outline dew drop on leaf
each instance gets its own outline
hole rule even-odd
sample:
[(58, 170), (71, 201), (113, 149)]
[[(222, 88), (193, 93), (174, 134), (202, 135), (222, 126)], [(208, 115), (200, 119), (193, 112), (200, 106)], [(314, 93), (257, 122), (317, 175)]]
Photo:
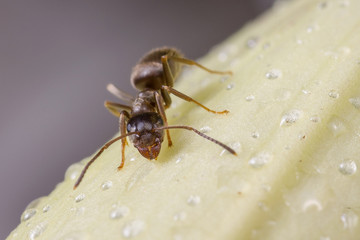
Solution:
[(343, 174), (344, 175), (353, 175), (357, 170), (357, 166), (356, 164), (353, 160), (347, 159), (345, 160), (339, 164), (339, 172)]
[(265, 75), (266, 78), (271, 80), (276, 79), (282, 77), (282, 71), (278, 69), (272, 69), (268, 71)]
[(101, 185), (101, 189), (105, 191), (106, 190), (110, 189), (111, 188), (113, 184), (112, 181), (106, 181)]
[(143, 221), (139, 220), (133, 220), (125, 225), (122, 231), (122, 233), (123, 237), (127, 238), (131, 238), (136, 236), (140, 234), (144, 229), (145, 228), (145, 224)]
[(21, 217), (21, 222), (27, 221), (28, 220), (34, 216), (36, 214), (37, 210), (33, 208), (28, 208), (30, 209), (26, 209), (23, 213)]

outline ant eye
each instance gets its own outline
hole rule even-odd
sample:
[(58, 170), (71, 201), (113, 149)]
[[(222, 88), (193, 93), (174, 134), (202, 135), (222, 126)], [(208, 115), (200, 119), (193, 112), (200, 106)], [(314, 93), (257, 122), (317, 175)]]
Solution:
[(146, 130), (150, 131), (152, 128), (152, 124), (148, 122), (145, 122), (144, 125), (145, 130)]
[(144, 122), (138, 122), (137, 125), (137, 131), (143, 131), (144, 129)]
[(130, 132), (135, 132), (136, 130), (136, 126), (133, 124), (128, 124), (127, 127), (127, 131)]

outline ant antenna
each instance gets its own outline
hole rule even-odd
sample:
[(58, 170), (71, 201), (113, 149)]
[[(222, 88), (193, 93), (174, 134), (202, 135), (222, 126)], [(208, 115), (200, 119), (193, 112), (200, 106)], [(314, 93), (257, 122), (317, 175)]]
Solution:
[[(78, 187), (82, 180), (86, 172), (90, 166), (102, 153), (102, 152), (114, 143), (128, 136), (135, 134), (139, 134), (140, 132), (138, 131), (136, 132), (131, 132), (124, 135), (122, 135), (111, 140), (104, 145), (88, 163), (86, 164), (77, 180), (73, 188), (74, 190)], [(195, 133), (204, 138), (222, 147), (229, 152), (234, 155), (237, 155), (235, 151), (231, 148), (223, 143), (215, 139), (210, 137), (203, 133), (202, 133), (196, 129), (189, 126), (173, 125), (175, 126), (166, 126), (153, 129), (153, 130), (174, 129), (183, 129), (195, 132)]]
[(114, 143), (128, 136), (135, 134), (139, 134), (141, 132), (131, 132), (124, 135), (122, 135), (111, 140), (104, 145), (90, 161), (86, 164), (76, 182), (73, 188), (74, 190), (78, 187), (82, 180), (87, 170), (90, 166), (102, 153), (102, 152)]
[(196, 129), (189, 126), (174, 125), (172, 126), (166, 126), (157, 128), (154, 130), (169, 129), (184, 129), (195, 132), (195, 133), (204, 138), (222, 147), (232, 154), (236, 156), (237, 156), (236, 152), (231, 148), (223, 143), (202, 133)]

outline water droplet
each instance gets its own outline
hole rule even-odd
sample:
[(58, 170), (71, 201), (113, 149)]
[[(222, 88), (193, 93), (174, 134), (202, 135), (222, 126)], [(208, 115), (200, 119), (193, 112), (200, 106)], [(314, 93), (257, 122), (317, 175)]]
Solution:
[(341, 119), (335, 116), (331, 118), (328, 124), (328, 127), (333, 134), (334, 136), (338, 136), (346, 132), (346, 128), (345, 125)]
[(357, 171), (357, 167), (356, 163), (353, 160), (347, 159), (340, 163), (339, 166), (339, 172), (343, 174), (344, 175), (352, 175)]
[(254, 168), (260, 168), (264, 166), (266, 164), (272, 160), (273, 156), (269, 153), (264, 152), (260, 152), (251, 158), (250, 159), (248, 162), (249, 165)]
[(303, 93), (306, 95), (310, 95), (311, 93), (312, 92), (306, 89), (303, 89), (302, 92)]
[(79, 163), (75, 163), (68, 167), (65, 173), (65, 180), (76, 180), (79, 174), (83, 167), (83, 165)]
[(39, 204), (41, 200), (45, 199), (47, 197), (42, 196), (44, 197), (39, 197), (30, 202), (26, 207), (26, 209), (34, 208), (38, 207)]
[(21, 217), (21, 222), (27, 221), (28, 220), (34, 216), (36, 214), (37, 210), (33, 208), (28, 208), (30, 209), (26, 209), (23, 213)]
[(285, 113), (282, 117), (280, 122), (280, 126), (290, 126), (292, 125), (301, 117), (302, 113), (300, 110), (294, 109)]
[(296, 43), (299, 45), (302, 45), (304, 43), (303, 40), (299, 39), (296, 39)]
[(322, 204), (321, 203), (321, 202), (316, 199), (308, 199), (303, 203), (302, 208), (302, 210), (305, 211), (309, 210), (310, 208), (314, 208), (318, 211), (321, 211), (323, 208)]
[(186, 212), (182, 211), (174, 215), (173, 219), (175, 220), (173, 221), (183, 221), (185, 220), (187, 216)]
[(226, 86), (226, 90), (230, 90), (234, 88), (234, 83), (231, 83)]
[(358, 218), (357, 214), (352, 211), (353, 210), (347, 209), (341, 216), (341, 220), (343, 224), (345, 230), (346, 229), (353, 229), (358, 223)]
[(200, 132), (205, 133), (207, 133), (212, 130), (212, 128), (208, 126), (203, 126), (205, 127), (200, 128)]
[(82, 202), (80, 201), (84, 200), (85, 196), (86, 195), (82, 193), (80, 194), (77, 196), (76, 195), (75, 202)]
[(130, 209), (126, 206), (117, 206), (117, 205), (110, 211), (110, 215), (109, 215), (111, 219), (119, 219), (124, 217), (128, 215), (130, 211)]
[(196, 206), (196, 205), (200, 204), (201, 200), (200, 196), (194, 195), (190, 195), (187, 201), (187, 204), (191, 206)]
[(177, 158), (175, 163), (177, 164), (181, 162), (182, 161), (182, 157), (181, 156)]
[(43, 213), (45, 213), (49, 211), (51, 207), (50, 208), (50, 204), (49, 206), (48, 204), (44, 206), (42, 210), (43, 210)]
[(272, 69), (268, 71), (265, 75), (266, 78), (271, 80), (276, 79), (282, 77), (282, 71), (278, 69)]
[(259, 137), (259, 133), (256, 131), (255, 131), (251, 133), (252, 138), (257, 139)]
[(360, 97), (356, 97), (354, 98), (350, 98), (349, 101), (355, 108), (360, 110)]
[(317, 123), (321, 122), (321, 118), (317, 115), (314, 115), (310, 117), (310, 121), (315, 122), (313, 123)]
[(125, 225), (122, 232), (123, 237), (128, 238), (134, 237), (138, 235), (143, 231), (145, 227), (145, 223), (143, 221), (137, 220), (135, 220)]
[(137, 158), (134, 157), (130, 158), (130, 160), (131, 162), (137, 160), (135, 159)]
[(335, 90), (331, 90), (331, 92), (330, 90), (328, 94), (329, 96), (330, 97), (336, 99), (339, 97), (339, 93)]
[(106, 190), (107, 190), (111, 188), (113, 184), (112, 181), (108, 180), (110, 181), (106, 181), (101, 185), (101, 189), (105, 191)]
[(318, 31), (319, 29), (319, 25), (315, 23), (310, 25), (309, 25), (306, 30), (308, 32), (306, 33), (311, 33), (315, 31)]
[(255, 48), (257, 46), (258, 42), (258, 37), (253, 37), (249, 39), (248, 39), (246, 43), (247, 47), (250, 49)]
[(245, 100), (249, 102), (253, 101), (255, 98), (255, 96), (254, 95), (250, 95), (246, 97)]
[(29, 238), (32, 240), (38, 237), (45, 231), (47, 224), (43, 222), (44, 223), (41, 223), (35, 226), (34, 228), (30, 230), (29, 234)]
[(80, 206), (82, 207), (74, 207), (70, 208), (70, 211), (76, 215), (81, 215), (85, 213), (86, 209), (84, 206)]

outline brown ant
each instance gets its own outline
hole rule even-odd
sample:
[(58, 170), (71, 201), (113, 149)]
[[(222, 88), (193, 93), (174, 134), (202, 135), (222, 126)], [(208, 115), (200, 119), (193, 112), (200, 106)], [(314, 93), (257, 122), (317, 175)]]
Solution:
[(141, 155), (150, 160), (156, 159), (160, 151), (164, 136), (164, 129), (166, 132), (169, 148), (172, 144), (169, 129), (183, 129), (192, 131), (204, 138), (213, 142), (219, 145), (236, 156), (236, 151), (226, 145), (208, 136), (189, 126), (169, 126), (166, 117), (165, 111), (171, 104), (170, 93), (186, 101), (194, 103), (208, 111), (217, 114), (227, 114), (227, 110), (219, 112), (210, 109), (188, 96), (172, 88), (174, 81), (181, 70), (181, 64), (194, 65), (210, 73), (217, 74), (233, 74), (229, 71), (225, 72), (211, 70), (191, 60), (183, 58), (183, 55), (176, 49), (167, 47), (163, 47), (152, 50), (144, 56), (132, 70), (131, 79), (132, 86), (136, 89), (140, 90), (136, 98), (122, 91), (110, 83), (107, 87), (108, 91), (130, 105), (125, 105), (113, 102), (106, 101), (104, 105), (112, 114), (119, 118), (120, 136), (106, 143), (86, 165), (82, 171), (74, 186), (75, 190), (81, 182), (88, 168), (102, 153), (106, 149), (116, 141), (121, 140), (122, 144), (122, 159), (121, 163), (118, 167), (118, 171), (124, 166), (125, 158), (125, 145), (127, 145), (126, 137), (129, 137), (131, 141), (141, 154)]

